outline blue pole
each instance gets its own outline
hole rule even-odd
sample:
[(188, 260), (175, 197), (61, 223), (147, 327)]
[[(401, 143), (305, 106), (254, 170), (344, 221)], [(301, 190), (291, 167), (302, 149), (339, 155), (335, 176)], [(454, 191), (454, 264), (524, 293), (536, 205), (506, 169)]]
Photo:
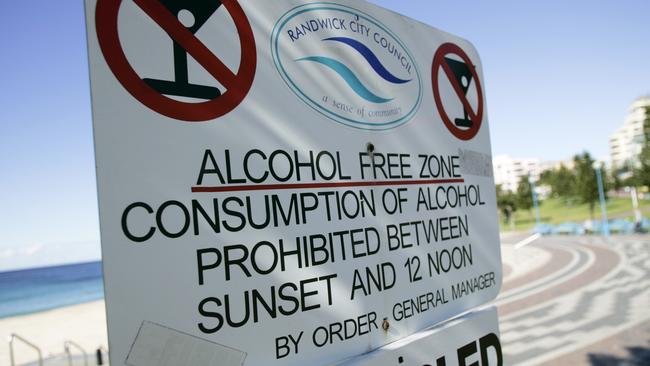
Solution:
[(529, 180), (531, 187), (533, 202), (536, 214), (536, 225), (539, 227), (541, 223), (540, 211), (538, 199), (536, 191), (536, 188), (535, 183), (531, 175), (529, 175)]
[(600, 202), (602, 212), (603, 228), (603, 232), (606, 237), (610, 237), (610, 232), (607, 214), (606, 203), (603, 183), (601, 169), (600, 167), (596, 167), (596, 172), (599, 192)]

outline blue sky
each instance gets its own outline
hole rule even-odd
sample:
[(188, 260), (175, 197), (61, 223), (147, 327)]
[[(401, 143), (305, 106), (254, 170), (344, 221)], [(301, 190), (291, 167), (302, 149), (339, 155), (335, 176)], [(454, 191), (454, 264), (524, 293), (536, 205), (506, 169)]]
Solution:
[[(494, 153), (553, 160), (570, 158), (572, 154), (586, 149), (601, 159), (607, 157), (607, 137), (622, 123), (627, 108), (635, 98), (650, 93), (650, 3), (646, 0), (605, 1), (565, 0), (526, 1), (516, 0), (492, 1), (372, 0), (377, 4), (472, 41), (482, 55)], [(89, 90), (82, 1), (37, 1), (0, 1), (0, 33), (2, 41), (0, 104), (0, 270), (99, 258), (99, 243)]]

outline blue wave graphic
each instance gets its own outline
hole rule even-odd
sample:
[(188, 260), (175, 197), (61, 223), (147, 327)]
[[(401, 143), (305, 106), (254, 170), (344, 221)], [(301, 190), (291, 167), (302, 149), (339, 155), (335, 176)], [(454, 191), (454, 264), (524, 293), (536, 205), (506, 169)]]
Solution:
[(371, 92), (347, 66), (340, 62), (331, 58), (319, 56), (312, 56), (299, 59), (296, 61), (309, 61), (319, 63), (328, 67), (338, 73), (359, 96), (372, 103), (386, 103), (391, 101), (394, 99), (389, 99), (383, 98)]
[(377, 74), (387, 81), (396, 84), (404, 84), (409, 82), (412, 80), (407, 80), (401, 79), (395, 76), (389, 71), (385, 67), (374, 53), (367, 46), (360, 42), (351, 38), (345, 37), (333, 37), (324, 39), (324, 41), (334, 41), (346, 44), (353, 48), (363, 56)]

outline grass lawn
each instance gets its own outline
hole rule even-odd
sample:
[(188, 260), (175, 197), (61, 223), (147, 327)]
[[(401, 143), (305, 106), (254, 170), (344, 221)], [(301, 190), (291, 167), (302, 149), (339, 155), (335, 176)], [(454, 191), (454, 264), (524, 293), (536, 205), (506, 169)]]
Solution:
[[(577, 223), (582, 223), (590, 218), (589, 206), (585, 204), (567, 204), (564, 200), (555, 198), (542, 201), (540, 208), (540, 215), (543, 223), (554, 224), (559, 224), (569, 221)], [(633, 220), (634, 216), (631, 199), (609, 198), (607, 206), (608, 219), (628, 219)], [(515, 213), (515, 223), (514, 228), (509, 224), (501, 221), (501, 226), (503, 231), (522, 231), (532, 229), (535, 224), (535, 217), (534, 208), (529, 211), (519, 211)], [(643, 213), (646, 217), (650, 216), (650, 201), (640, 201), (640, 206)], [(595, 220), (601, 220), (601, 209), (598, 203), (595, 208)]]

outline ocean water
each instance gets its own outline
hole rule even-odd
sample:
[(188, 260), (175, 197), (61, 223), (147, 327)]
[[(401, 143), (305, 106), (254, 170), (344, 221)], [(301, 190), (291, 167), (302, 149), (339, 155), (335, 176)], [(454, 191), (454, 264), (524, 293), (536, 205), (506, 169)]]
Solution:
[(33, 313), (56, 308), (98, 300), (103, 298), (103, 288), (101, 262), (88, 263), (6, 272), (0, 272), (0, 318)]

